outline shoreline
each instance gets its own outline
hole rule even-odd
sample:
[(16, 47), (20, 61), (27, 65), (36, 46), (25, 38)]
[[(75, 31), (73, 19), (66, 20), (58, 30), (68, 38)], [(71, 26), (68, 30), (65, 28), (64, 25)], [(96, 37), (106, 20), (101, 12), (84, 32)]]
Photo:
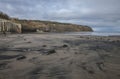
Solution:
[[(83, 36), (120, 36), (120, 32), (27, 32), (25, 33), (19, 33), (22, 34), (57, 34), (66, 35), (70, 35)], [(5, 33), (9, 35), (13, 34), (17, 34), (18, 33), (13, 33), (7, 32)], [(3, 35), (2, 31), (1, 33), (0, 31), (0, 35)]]

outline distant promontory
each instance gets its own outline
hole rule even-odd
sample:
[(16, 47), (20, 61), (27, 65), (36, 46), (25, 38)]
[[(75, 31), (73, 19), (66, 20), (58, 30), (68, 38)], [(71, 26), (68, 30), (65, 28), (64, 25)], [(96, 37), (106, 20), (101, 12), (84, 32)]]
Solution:
[(0, 18), (3, 19), (7, 20), (14, 23), (21, 24), (22, 28), (21, 27), (21, 32), (24, 32), (22, 33), (27, 32), (82, 32), (91, 31), (89, 32), (93, 31), (91, 27), (83, 25), (80, 25), (68, 23), (62, 23), (58, 22), (48, 21), (34, 20), (26, 20), (15, 18), (11, 18), (6, 14), (2, 12), (0, 12)]

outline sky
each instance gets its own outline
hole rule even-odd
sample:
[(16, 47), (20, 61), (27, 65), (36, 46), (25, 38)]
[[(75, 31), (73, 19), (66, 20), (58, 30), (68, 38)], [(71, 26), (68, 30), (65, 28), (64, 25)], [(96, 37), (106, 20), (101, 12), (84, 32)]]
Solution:
[(76, 24), (85, 25), (92, 27), (94, 31), (106, 32), (120, 32), (120, 0), (0, 0), (0, 11), (1, 11), (8, 14), (8, 15), (12, 17), (16, 17), (22, 19), (28, 19), (47, 20), (61, 22), (72, 23)]

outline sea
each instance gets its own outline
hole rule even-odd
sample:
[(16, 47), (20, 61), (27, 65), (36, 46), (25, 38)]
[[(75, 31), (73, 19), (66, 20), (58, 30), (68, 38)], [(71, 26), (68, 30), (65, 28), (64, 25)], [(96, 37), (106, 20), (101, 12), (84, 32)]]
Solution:
[(120, 32), (68, 32), (63, 34), (68, 35), (86, 35), (99, 36), (120, 36)]

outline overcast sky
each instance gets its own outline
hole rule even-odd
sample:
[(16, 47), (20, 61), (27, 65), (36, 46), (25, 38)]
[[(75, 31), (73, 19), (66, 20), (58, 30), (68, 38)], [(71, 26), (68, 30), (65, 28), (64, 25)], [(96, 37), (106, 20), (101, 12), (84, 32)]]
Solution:
[(78, 24), (91, 26), (95, 31), (113, 31), (120, 32), (120, 0), (0, 0), (0, 9), (3, 13), (4, 12), (13, 17), (17, 17), (23, 19), (31, 19), (48, 20), (62, 22), (66, 22)]

